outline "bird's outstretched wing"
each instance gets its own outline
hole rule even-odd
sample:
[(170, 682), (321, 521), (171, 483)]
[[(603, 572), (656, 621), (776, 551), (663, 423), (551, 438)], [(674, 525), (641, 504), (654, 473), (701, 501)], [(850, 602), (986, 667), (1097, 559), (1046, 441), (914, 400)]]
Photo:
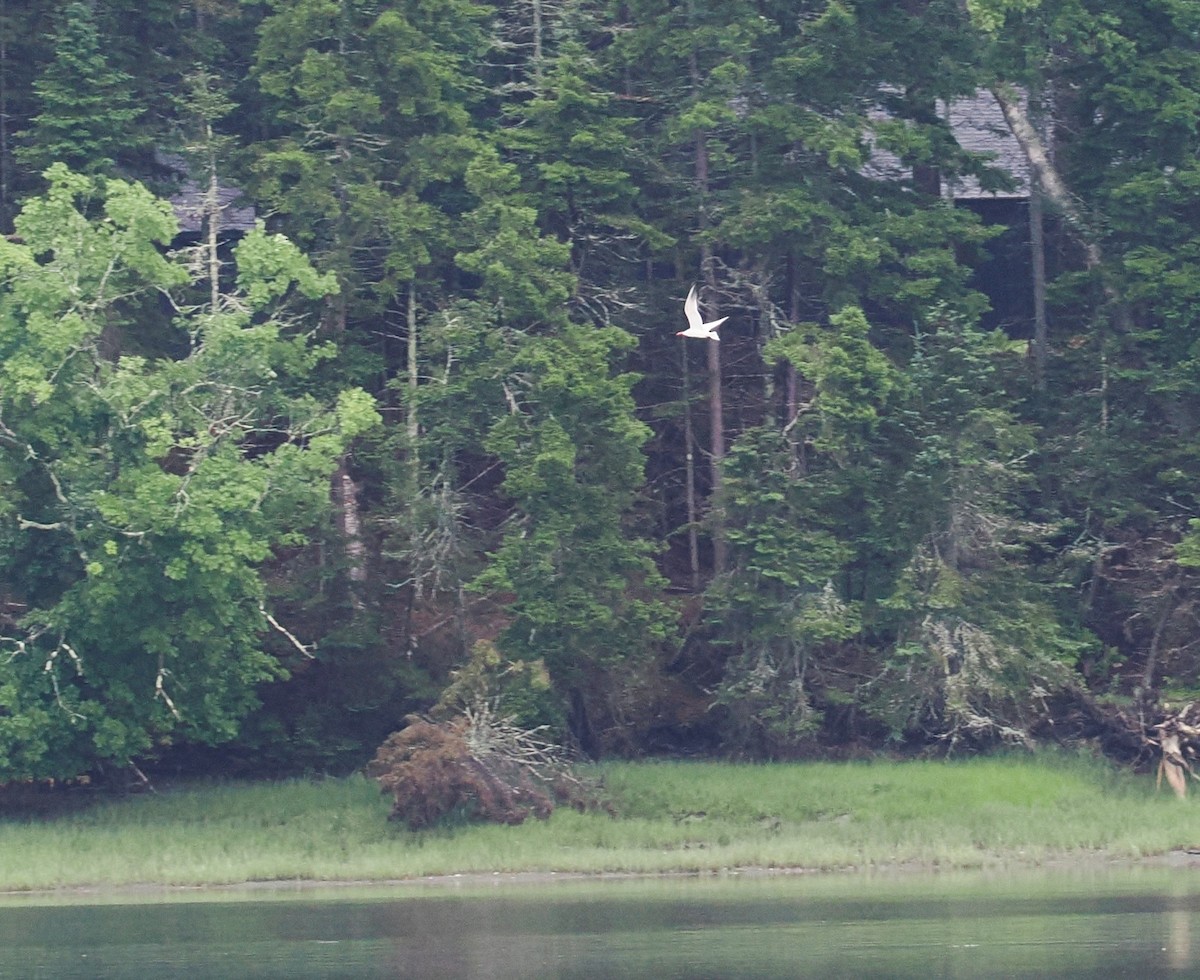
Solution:
[(677, 332), (677, 336), (681, 336), (701, 339), (720, 340), (715, 330), (729, 318), (725, 317), (707, 323), (703, 322), (699, 309), (697, 295), (696, 286), (692, 285), (685, 303), (685, 315), (689, 325), (687, 329)]
[(702, 330), (703, 324), (699, 310), (697, 294), (695, 285), (693, 284), (685, 301), (684, 311), (690, 328), (693, 330)]

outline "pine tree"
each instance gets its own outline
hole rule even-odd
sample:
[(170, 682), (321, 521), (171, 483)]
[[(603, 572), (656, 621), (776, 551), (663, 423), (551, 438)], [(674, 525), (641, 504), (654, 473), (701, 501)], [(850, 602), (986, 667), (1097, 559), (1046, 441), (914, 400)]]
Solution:
[(1003, 386), (1005, 362), (1015, 360), (1014, 345), (1001, 336), (985, 334), (951, 317), (934, 333), (922, 336), (907, 371), (904, 404), (897, 416), (912, 454), (893, 471), (898, 491), (889, 508), (891, 522), (913, 534), (910, 556), (876, 611), (876, 630), (894, 633), (893, 645), (881, 669), (861, 690), (870, 710), (887, 723), (893, 735), (937, 736), (949, 745), (987, 745), (1000, 741), (1030, 745), (1048, 716), (1047, 700), (1073, 691), (1075, 662), (1089, 645), (1071, 627), (1028, 558), (1056, 529), (1022, 517), (1021, 495), (1032, 481), (1027, 462), (1034, 448), (1034, 429), (1011, 412)]
[(514, 506), (503, 539), (474, 587), (513, 595), (507, 607), (514, 619), (501, 638), (502, 649), (516, 659), (541, 662), (570, 706), (572, 733), (589, 752), (628, 744), (629, 732), (621, 731), (622, 720), (646, 709), (638, 700), (638, 684), (670, 630), (671, 615), (656, 595), (662, 584), (651, 559), (651, 547), (631, 524), (631, 512), (644, 476), (641, 448), (649, 430), (635, 418), (631, 390), (635, 377), (612, 370), (611, 361), (632, 342), (625, 332), (567, 324), (553, 337), (529, 338), (514, 350), (508, 381), (517, 410), (500, 418), (492, 427), (485, 445), (505, 467), (501, 490)]
[[(1038, 477), (1049, 488), (1045, 516), (1067, 522), (1076, 530), (1057, 544), (1063, 575), (1080, 586), (1085, 606), (1072, 612), (1124, 658), (1125, 670), (1106, 678), (1112, 689), (1150, 701), (1167, 685), (1189, 693), (1200, 677), (1200, 664), (1189, 650), (1189, 618), (1196, 591), (1188, 568), (1195, 542), (1187, 530), (1198, 466), (1196, 452), (1196, 292), (1197, 122), (1200, 118), (1200, 67), (1192, 42), (1198, 23), (1194, 5), (1168, 0), (1134, 8), (1120, 3), (1079, 4), (1044, 0), (1019, 13), (1002, 3), (980, 2), (970, 9), (988, 69), (1014, 131), (1027, 151), (1066, 262), (1049, 289), (1049, 329), (1040, 345), (1047, 367), (1037, 416), (1046, 426)], [(1011, 89), (1019, 83), (1042, 108), (1046, 125), (1037, 131)], [(1185, 564), (1175, 561), (1176, 542)], [(1044, 142), (1054, 137), (1053, 156)]]
[(54, 38), (54, 59), (33, 85), (40, 111), (21, 135), (16, 157), (21, 164), (38, 173), (57, 161), (83, 173), (108, 173), (139, 144), (133, 125), (142, 110), (131, 102), (129, 76), (108, 66), (90, 4), (74, 1), (66, 6)]
[(15, 3), (10, 0), (0, 0), (0, 232), (11, 233), (13, 218), (23, 197), (38, 186), (39, 175), (31, 175), (18, 165), (15, 156), (19, 135), (38, 111), (34, 82), (51, 57), (50, 45), (53, 26), (48, 5)]
[(812, 395), (793, 425), (807, 458), (803, 469), (795, 468), (790, 438), (772, 422), (745, 432), (732, 447), (727, 465), (731, 562), (728, 576), (709, 587), (716, 645), (725, 652), (717, 701), (725, 716), (726, 738), (744, 750), (774, 755), (791, 753), (821, 735), (829, 708), (853, 703), (854, 688), (843, 681), (847, 667), (856, 658), (870, 604), (889, 588), (887, 543), (897, 536), (885, 513), (889, 455), (896, 452), (894, 413), (903, 382), (895, 366), (868, 340), (869, 325), (861, 310), (850, 307), (831, 318), (829, 327), (791, 331), (770, 343), (768, 353), (788, 358), (812, 383)]

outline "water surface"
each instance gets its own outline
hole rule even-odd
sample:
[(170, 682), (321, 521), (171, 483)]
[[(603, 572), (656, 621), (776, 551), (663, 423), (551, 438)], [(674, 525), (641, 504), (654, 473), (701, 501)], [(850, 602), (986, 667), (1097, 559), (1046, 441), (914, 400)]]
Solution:
[(1200, 877), (1187, 869), (1128, 869), (1084, 873), (812, 875), (565, 881), (534, 884), (502, 882), (331, 889), (7, 897), (0, 900), (0, 977), (95, 978), (367, 977), (524, 978), (679, 977), (1137, 977), (1193, 974), (1200, 971)]

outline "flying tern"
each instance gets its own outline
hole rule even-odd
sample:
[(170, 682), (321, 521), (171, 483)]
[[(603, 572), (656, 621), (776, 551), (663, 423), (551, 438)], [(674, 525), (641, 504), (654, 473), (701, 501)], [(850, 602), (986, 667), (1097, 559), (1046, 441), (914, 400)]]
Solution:
[(700, 314), (695, 284), (693, 285), (684, 304), (684, 311), (689, 325), (687, 329), (676, 333), (677, 336), (691, 337), (703, 339), (720, 340), (715, 330), (727, 320), (728, 316), (709, 322), (703, 322)]

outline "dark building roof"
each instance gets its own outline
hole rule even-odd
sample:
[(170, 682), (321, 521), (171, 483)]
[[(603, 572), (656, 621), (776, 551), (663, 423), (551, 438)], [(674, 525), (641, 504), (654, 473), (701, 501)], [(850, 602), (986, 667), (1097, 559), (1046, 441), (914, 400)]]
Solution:
[(991, 93), (980, 89), (974, 97), (955, 100), (946, 107), (946, 118), (955, 137), (961, 147), (969, 152), (987, 154), (992, 158), (993, 165), (1006, 172), (1013, 178), (1016, 186), (1010, 191), (983, 191), (974, 176), (948, 181), (943, 193), (956, 199), (970, 199), (1029, 198), (1030, 170), (1028, 161), (1008, 126), (1000, 107)]
[[(180, 225), (180, 233), (200, 233), (203, 229), (207, 203), (207, 191), (190, 179), (184, 181), (178, 193), (169, 198)], [(228, 185), (219, 185), (217, 191), (218, 204), (221, 210), (220, 227), (222, 231), (248, 231), (254, 229), (256, 216), (253, 206), (243, 203), (241, 189)]]
[[(198, 234), (202, 232), (207, 208), (207, 189), (190, 176), (188, 164), (182, 155), (159, 151), (155, 153), (156, 164), (170, 172), (179, 183), (179, 189), (168, 198), (178, 220), (181, 234)], [(253, 206), (244, 200), (241, 189), (232, 184), (220, 183), (217, 190), (218, 204), (221, 210), (220, 227), (222, 231), (244, 232), (254, 229), (256, 216)]]
[[(1023, 152), (1009, 129), (999, 105), (990, 92), (980, 89), (974, 96), (957, 99), (948, 104), (939, 103), (939, 108), (960, 146), (969, 152), (984, 154), (992, 159), (991, 165), (1008, 173), (1016, 183), (1014, 189), (1006, 191), (982, 191), (977, 178), (967, 177), (944, 181), (942, 195), (959, 200), (1025, 199), (1029, 196), (1029, 165)], [(863, 170), (864, 174), (882, 179), (895, 179), (911, 177), (911, 171), (895, 155), (872, 144), (870, 160)], [(890, 118), (880, 109), (873, 117), (878, 120)], [(868, 132), (868, 143), (873, 142)]]

